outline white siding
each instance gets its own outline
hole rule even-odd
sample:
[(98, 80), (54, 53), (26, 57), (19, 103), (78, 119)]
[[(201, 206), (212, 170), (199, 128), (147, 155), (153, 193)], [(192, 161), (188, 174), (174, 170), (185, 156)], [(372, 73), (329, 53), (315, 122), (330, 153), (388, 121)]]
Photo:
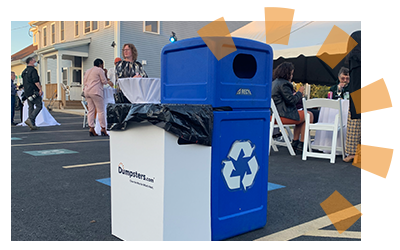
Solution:
[[(143, 21), (131, 21), (127, 22), (121, 22), (121, 43), (118, 45), (120, 50), (122, 50), (122, 45), (126, 43), (133, 43), (138, 51), (138, 61), (146, 60), (148, 64), (143, 66), (149, 77), (160, 78), (161, 72), (161, 59), (160, 54), (163, 47), (169, 43), (169, 39), (172, 31), (176, 33), (178, 40), (182, 40), (187, 38), (198, 37), (197, 31), (206, 25), (211, 22), (203, 21), (160, 21), (160, 34), (147, 33), (143, 32)], [(227, 22), (228, 27), (231, 32), (249, 23), (244, 21)]]
[[(160, 54), (163, 47), (169, 43), (169, 39), (172, 31), (176, 33), (178, 40), (199, 36), (196, 32), (210, 22), (204, 21), (160, 21), (160, 34), (147, 33), (143, 32), (143, 21), (120, 21), (120, 43), (116, 46), (120, 52), (124, 43), (133, 43), (136, 47), (138, 51), (138, 61), (146, 60), (148, 65), (143, 65), (149, 77), (160, 78), (161, 70), (161, 61)], [(90, 45), (74, 48), (75, 51), (87, 51), (86, 49), (88, 46), (89, 57), (82, 60), (82, 70), (83, 72), (92, 67), (95, 59), (100, 58), (105, 62), (105, 67), (108, 69), (114, 66), (114, 49), (110, 46), (114, 40), (114, 28), (115, 22), (111, 21), (111, 26), (105, 28), (105, 21), (98, 21), (99, 30), (84, 34), (83, 29), (84, 25), (84, 21), (79, 21), (79, 34), (76, 38), (74, 34), (75, 30), (75, 21), (65, 21), (65, 42), (83, 39), (91, 37), (91, 41)], [(56, 61), (48, 58), (48, 69), (51, 70), (51, 82), (56, 83)], [(249, 23), (245, 21), (230, 21), (226, 23), (231, 32)], [(54, 21), (49, 21), (39, 26), (39, 31), (45, 26), (47, 26), (48, 45), (51, 45), (50, 41), (51, 33), (50, 26)], [(60, 43), (60, 21), (55, 21), (56, 28), (56, 43)], [(38, 49), (42, 49), (41, 44)], [(42, 37), (38, 40), (42, 41)]]
[(89, 46), (89, 58), (83, 58), (82, 64), (83, 68), (83, 72), (92, 67), (93, 67), (93, 63), (95, 59), (99, 58), (103, 60), (105, 65), (106, 69), (113, 67), (114, 59), (114, 51), (111, 45), (114, 39), (114, 27), (113, 29), (114, 22), (111, 22), (111, 26), (104, 28), (104, 21), (99, 21), (99, 31), (92, 32), (85, 35), (82, 35), (78, 38), (82, 39), (91, 37), (91, 42)]
[[(112, 67), (114, 63), (114, 52), (111, 44), (114, 39), (114, 33), (113, 22), (111, 22), (111, 26), (105, 28), (105, 21), (98, 21), (99, 30), (85, 34), (83, 33), (83, 21), (79, 21), (79, 35), (75, 38), (75, 21), (64, 21), (64, 32), (65, 40), (60, 43), (60, 21), (49, 21), (39, 26), (39, 30), (42, 31), (43, 27), (47, 25), (47, 46), (51, 46), (51, 24), (55, 23), (56, 34), (55, 39), (56, 44), (92, 37), (90, 44), (72, 49), (76, 51), (85, 51), (88, 46), (89, 46), (89, 57), (82, 60), (82, 68), (83, 72), (92, 67), (93, 67), (93, 62), (96, 58), (100, 58), (104, 61), (106, 69)], [(56, 68), (56, 61), (49, 58), (47, 62), (47, 69), (51, 71), (51, 83), (57, 83), (56, 75), (57, 77)], [(62, 67), (72, 66), (70, 60), (62, 60)], [(43, 44), (43, 35), (41, 31), (40, 38), (39, 49), (41, 49)]]

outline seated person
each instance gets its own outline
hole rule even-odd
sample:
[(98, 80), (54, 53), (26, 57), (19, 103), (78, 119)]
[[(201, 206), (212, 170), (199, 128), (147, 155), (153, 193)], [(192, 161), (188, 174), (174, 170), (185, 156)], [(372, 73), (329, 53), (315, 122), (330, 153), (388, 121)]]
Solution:
[[(313, 122), (311, 123), (317, 123), (319, 118), (320, 109), (318, 108), (311, 108), (307, 110), (309, 111), (307, 112), (311, 112), (312, 113), (314, 117), (313, 118)], [(303, 103), (301, 98), (296, 105), (296, 106), (298, 110), (303, 109)], [(293, 94), (294, 93), (297, 91), (293, 90)]]
[[(338, 75), (338, 79), (337, 84), (332, 86), (329, 90), (333, 92), (332, 99), (337, 99), (341, 98), (344, 99), (344, 93), (349, 92), (349, 80), (350, 82), (349, 70), (348, 68), (342, 67), (339, 72)], [(339, 88), (339, 93), (341, 94), (338, 94), (338, 90)]]
[[(294, 71), (294, 67), (292, 63), (288, 62), (284, 62), (275, 69), (273, 73), (272, 91), (271, 95), (274, 102), (283, 124), (296, 124), (294, 131), (294, 136), (292, 144), (294, 150), (303, 150), (304, 135), (305, 129), (305, 119), (304, 110), (298, 110), (296, 105), (302, 98), (302, 93), (304, 90), (304, 86), (301, 86), (298, 92), (293, 93), (294, 89), (293, 84), (291, 83)], [(310, 122), (312, 123), (314, 118), (312, 113), (308, 112), (310, 115)], [(299, 142), (300, 134), (302, 135)]]

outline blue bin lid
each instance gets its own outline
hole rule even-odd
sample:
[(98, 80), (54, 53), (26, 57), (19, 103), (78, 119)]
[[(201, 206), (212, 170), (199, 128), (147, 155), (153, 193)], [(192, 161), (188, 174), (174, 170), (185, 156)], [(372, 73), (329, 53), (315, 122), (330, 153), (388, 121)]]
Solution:
[[(196, 37), (192, 38), (185, 39), (172, 43), (168, 44), (164, 46), (161, 53), (163, 54), (169, 51), (173, 50), (188, 49), (192, 47), (198, 47), (207, 46), (202, 37)], [(236, 47), (243, 49), (247, 48), (253, 50), (269, 51), (272, 54), (273, 51), (271, 46), (265, 43), (249, 39), (242, 38), (236, 37), (231, 37)], [(229, 37), (204, 37), (209, 38), (218, 42), (221, 40), (229, 39)]]

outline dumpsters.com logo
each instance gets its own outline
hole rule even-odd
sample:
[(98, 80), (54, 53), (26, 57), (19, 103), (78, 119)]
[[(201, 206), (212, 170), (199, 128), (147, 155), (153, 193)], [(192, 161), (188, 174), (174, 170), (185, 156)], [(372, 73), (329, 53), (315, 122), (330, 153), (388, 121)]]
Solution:
[(129, 178), (135, 178), (146, 181), (152, 183), (154, 183), (155, 179), (154, 177), (152, 178), (146, 176), (146, 174), (143, 174), (136, 171), (132, 171), (127, 169), (125, 169), (124, 165), (121, 161), (118, 166), (118, 173), (120, 174), (129, 176)]

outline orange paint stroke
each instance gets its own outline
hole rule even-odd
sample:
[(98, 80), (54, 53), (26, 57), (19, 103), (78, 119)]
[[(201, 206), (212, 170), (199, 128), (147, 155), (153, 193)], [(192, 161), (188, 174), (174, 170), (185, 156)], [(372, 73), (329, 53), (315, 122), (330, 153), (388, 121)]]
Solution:
[(229, 31), (228, 27), (223, 17), (208, 24), (202, 28), (197, 32), (217, 59), (220, 60), (231, 53), (237, 50)]
[(290, 36), (293, 19), (294, 13), (294, 9), (290, 9), (274, 7), (265, 7), (265, 26), (266, 44), (277, 44), (288, 45)]
[(358, 43), (352, 38), (344, 31), (335, 25), (334, 25), (317, 54), (317, 57), (323, 61), (333, 69)]
[(322, 208), (325, 212), (337, 230), (340, 234), (347, 230), (351, 226), (362, 216), (361, 212), (356, 208), (346, 199), (337, 191), (336, 191), (331, 195), (324, 201), (320, 204)]
[(392, 107), (392, 104), (388, 89), (383, 79), (379, 80), (351, 93), (351, 95), (357, 114), (362, 113), (378, 110), (386, 108)]
[(383, 148), (379, 147), (369, 146), (359, 144), (357, 147), (357, 154), (355, 159), (353, 165), (381, 177), (386, 178), (390, 167), (393, 154), (393, 149)]

